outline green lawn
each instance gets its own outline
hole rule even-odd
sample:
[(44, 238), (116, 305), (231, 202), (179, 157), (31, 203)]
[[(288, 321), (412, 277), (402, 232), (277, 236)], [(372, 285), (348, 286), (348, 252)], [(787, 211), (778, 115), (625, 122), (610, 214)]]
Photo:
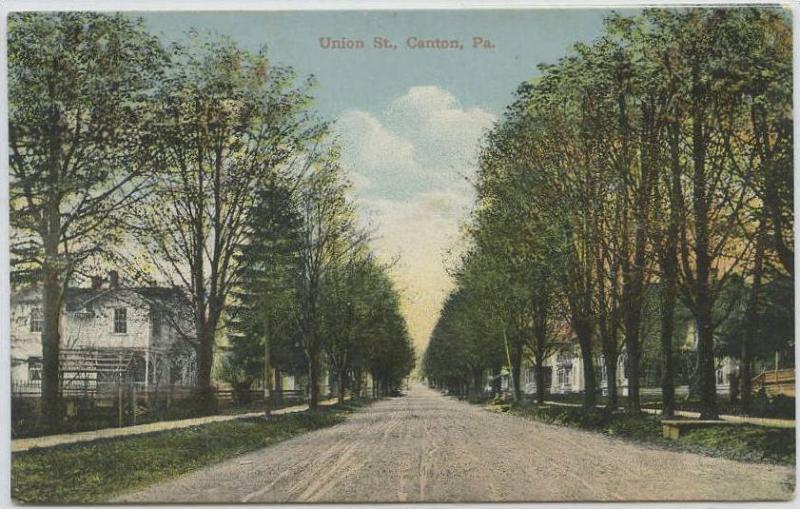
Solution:
[[(717, 400), (719, 414), (740, 415), (746, 415), (756, 417), (795, 419), (795, 403), (794, 398), (788, 398), (782, 395), (770, 400), (762, 393), (755, 393), (753, 397), (752, 405), (747, 412), (743, 409), (740, 402), (732, 403), (728, 397), (719, 396)], [(678, 397), (675, 403), (675, 410), (700, 411), (701, 405), (698, 396), (687, 399), (683, 397)], [(548, 394), (546, 398), (548, 400), (568, 403), (583, 404), (583, 395), (576, 393), (567, 394)], [(659, 409), (663, 408), (661, 394), (643, 394), (640, 399), (642, 408)], [(627, 403), (627, 396), (618, 395), (618, 406), (625, 407)], [(607, 404), (607, 396), (597, 395), (597, 404), (602, 406)]]
[(21, 503), (47, 504), (96, 503), (107, 501), (117, 494), (171, 478), (195, 469), (280, 442), (302, 433), (334, 425), (343, 421), (346, 414), (367, 403), (354, 401), (313, 412), (302, 412), (273, 417), (269, 419), (242, 419), (130, 437), (100, 440), (88, 443), (74, 444), (43, 449), (34, 449), (12, 455), (11, 478), (12, 498)]
[(696, 429), (683, 433), (678, 440), (663, 439), (660, 418), (646, 414), (631, 415), (622, 413), (608, 414), (600, 409), (588, 411), (578, 407), (553, 406), (547, 405), (541, 406), (531, 403), (522, 404), (511, 404), (508, 411), (513, 414), (552, 424), (569, 426), (603, 433), (609, 435), (679, 450), (743, 461), (752, 461), (794, 465), (796, 453), (795, 448), (795, 428), (773, 428), (750, 425), (725, 425)]

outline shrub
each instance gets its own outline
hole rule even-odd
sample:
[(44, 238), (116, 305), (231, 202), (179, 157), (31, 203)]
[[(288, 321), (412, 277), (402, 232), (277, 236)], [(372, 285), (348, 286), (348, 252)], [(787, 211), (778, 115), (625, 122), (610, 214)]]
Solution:
[(511, 408), (511, 413), (550, 424), (570, 426), (670, 448), (743, 461), (761, 461), (774, 463), (795, 464), (795, 429), (773, 428), (748, 425), (725, 425), (693, 429), (686, 432), (676, 441), (662, 438), (660, 418), (649, 414), (634, 414), (610, 412), (600, 409), (586, 410), (580, 407), (575, 407), (526, 404), (514, 404)]

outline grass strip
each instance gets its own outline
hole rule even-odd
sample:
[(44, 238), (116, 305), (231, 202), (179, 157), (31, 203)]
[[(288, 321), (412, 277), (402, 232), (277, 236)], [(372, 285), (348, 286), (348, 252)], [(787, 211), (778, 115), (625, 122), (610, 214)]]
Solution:
[(300, 412), (275, 416), (269, 419), (255, 418), (213, 423), (188, 428), (39, 449), (12, 454), (11, 477), (12, 498), (19, 503), (43, 504), (97, 503), (106, 501), (118, 494), (172, 478), (198, 468), (284, 441), (305, 432), (331, 426), (342, 422), (347, 414), (367, 403), (362, 401), (349, 401), (344, 404), (327, 407), (316, 412)]
[(647, 414), (607, 413), (600, 409), (588, 411), (578, 407), (549, 406), (525, 403), (509, 405), (508, 413), (551, 424), (568, 426), (597, 432), (643, 443), (652, 444), (666, 448), (741, 461), (795, 465), (795, 429), (765, 427), (743, 424), (714, 426), (687, 430), (677, 440), (663, 439), (660, 418)]

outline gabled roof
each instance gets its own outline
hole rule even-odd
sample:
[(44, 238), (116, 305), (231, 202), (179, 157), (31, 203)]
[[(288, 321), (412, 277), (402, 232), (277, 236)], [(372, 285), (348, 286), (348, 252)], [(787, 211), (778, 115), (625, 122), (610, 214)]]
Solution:
[[(181, 303), (188, 306), (188, 302), (182, 291), (178, 288), (156, 287), (131, 287), (105, 288), (68, 287), (65, 291), (64, 298), (65, 310), (70, 311), (77, 311), (106, 296), (122, 293), (133, 293), (138, 295), (148, 302), (174, 303)], [(39, 302), (41, 298), (41, 287), (31, 287), (11, 293), (11, 304), (18, 302)]]

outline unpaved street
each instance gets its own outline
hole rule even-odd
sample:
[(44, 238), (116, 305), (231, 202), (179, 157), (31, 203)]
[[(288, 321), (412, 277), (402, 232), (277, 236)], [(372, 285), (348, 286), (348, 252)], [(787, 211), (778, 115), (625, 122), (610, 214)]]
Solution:
[(169, 482), (121, 497), (118, 502), (361, 502), (436, 501), (685, 500), (728, 500), (789, 499), (793, 468), (750, 464), (644, 447), (593, 433), (541, 424), (510, 415), (495, 414), (442, 395), (418, 384), (404, 397), (380, 401), (349, 417), (343, 424), (303, 435), (271, 447), (202, 469)]

